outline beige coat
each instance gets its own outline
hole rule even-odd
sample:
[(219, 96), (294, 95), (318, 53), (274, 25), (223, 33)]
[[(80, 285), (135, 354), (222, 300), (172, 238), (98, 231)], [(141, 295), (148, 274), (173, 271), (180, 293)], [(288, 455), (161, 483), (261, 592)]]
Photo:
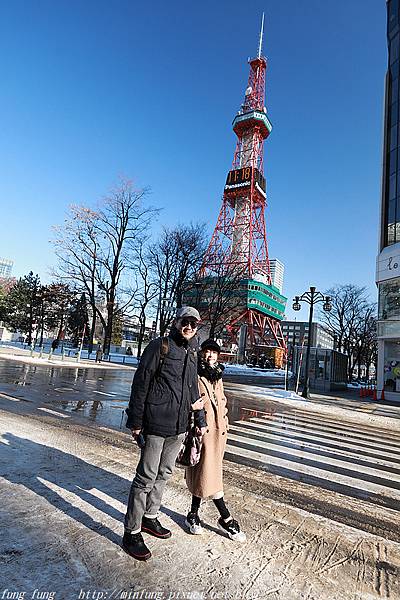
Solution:
[(223, 492), (222, 463), (226, 445), (228, 425), (226, 401), (221, 378), (213, 385), (205, 377), (199, 377), (199, 387), (200, 395), (203, 394), (204, 408), (206, 412), (207, 430), (203, 437), (203, 443), (200, 462), (196, 466), (186, 468), (185, 476), (188, 489), (194, 495), (201, 498), (206, 498)]

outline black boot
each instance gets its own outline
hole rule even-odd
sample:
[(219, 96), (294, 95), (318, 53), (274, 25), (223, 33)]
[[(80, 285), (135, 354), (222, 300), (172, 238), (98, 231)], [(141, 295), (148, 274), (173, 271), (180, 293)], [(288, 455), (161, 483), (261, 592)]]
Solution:
[(122, 542), (122, 546), (126, 553), (138, 560), (145, 561), (151, 558), (151, 553), (145, 544), (142, 537), (141, 533), (132, 534), (129, 532), (125, 532), (123, 538)]
[(142, 526), (141, 530), (158, 538), (165, 539), (172, 537), (171, 531), (167, 529), (162, 526), (157, 518), (149, 518), (144, 516), (142, 519)]

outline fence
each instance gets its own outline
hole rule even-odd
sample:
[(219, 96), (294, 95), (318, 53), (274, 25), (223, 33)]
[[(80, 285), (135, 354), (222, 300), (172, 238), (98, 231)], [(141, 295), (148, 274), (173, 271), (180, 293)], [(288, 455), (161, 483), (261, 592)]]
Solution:
[[(44, 344), (41, 348), (38, 344), (33, 347), (25, 343), (17, 342), (4, 342), (0, 341), (0, 347), (11, 347), (30, 351), (31, 353), (36, 352), (41, 356), (45, 355), (49, 356), (51, 349), (51, 344)], [(118, 364), (125, 364), (135, 366), (139, 363), (136, 357), (124, 354), (115, 353), (111, 353), (107, 355), (103, 355), (102, 362), (106, 362)], [(78, 358), (79, 348), (71, 348), (61, 344), (60, 342), (60, 346), (52, 352), (52, 356), (60, 356), (61, 360), (64, 358)], [(80, 357), (82, 359), (95, 361), (96, 357), (96, 350), (89, 353), (87, 349), (82, 349)]]

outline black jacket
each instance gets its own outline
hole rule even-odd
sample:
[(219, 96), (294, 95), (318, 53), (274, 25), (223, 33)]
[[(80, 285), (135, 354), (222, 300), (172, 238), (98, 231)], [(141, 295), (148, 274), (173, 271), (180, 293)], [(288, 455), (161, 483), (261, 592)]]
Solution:
[[(188, 342), (173, 327), (168, 337), (169, 349), (160, 368), (160, 362), (162, 338), (158, 338), (150, 342), (144, 351), (133, 380), (129, 405), (126, 411), (128, 416), (126, 426), (130, 429), (142, 429), (145, 433), (166, 437), (175, 435), (185, 432), (188, 426), (191, 406), (199, 397), (197, 373), (197, 339), (194, 338)], [(196, 425), (200, 427), (206, 426), (204, 410), (194, 412)]]

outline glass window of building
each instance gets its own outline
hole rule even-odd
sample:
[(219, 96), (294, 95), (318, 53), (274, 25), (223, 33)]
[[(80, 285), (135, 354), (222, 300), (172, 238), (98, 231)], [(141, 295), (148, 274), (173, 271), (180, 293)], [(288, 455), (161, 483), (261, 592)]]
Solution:
[(396, 149), (390, 152), (389, 171), (391, 175), (394, 174), (395, 174), (397, 166), (397, 151)]
[(389, 32), (393, 30), (396, 26), (398, 24), (399, 10), (399, 0), (389, 0), (388, 5), (388, 30)]
[[(397, 196), (399, 196), (400, 194), (400, 177), (397, 177)], [(398, 146), (397, 151), (397, 164), (400, 165), (400, 146)]]
[(395, 61), (390, 67), (390, 73), (392, 84), (393, 86), (393, 82), (398, 78), (399, 72), (399, 61)]
[(398, 121), (398, 104), (399, 103), (395, 102), (391, 105), (390, 122), (392, 126), (396, 124)]
[(396, 149), (397, 148), (398, 132), (398, 126), (396, 125), (391, 128), (390, 137), (390, 150), (392, 151)]
[(393, 79), (391, 83), (391, 103), (395, 102), (398, 98), (399, 85), (399, 81), (397, 77), (396, 79)]
[(395, 222), (396, 212), (396, 201), (394, 198), (389, 201), (388, 212), (388, 220), (389, 224), (393, 224)]
[(395, 341), (391, 342), (387, 341), (385, 344), (384, 355), (384, 389), (391, 392), (400, 392), (400, 343)]
[(396, 196), (396, 175), (394, 174), (390, 177), (389, 184), (389, 200), (394, 199)]
[(390, 58), (390, 62), (392, 63), (399, 59), (399, 34), (395, 34), (397, 35), (391, 40), (390, 45), (390, 52), (389, 54)]
[(388, 225), (387, 230), (387, 245), (389, 245), (394, 244), (395, 240), (395, 225), (396, 224), (392, 223)]
[(395, 278), (379, 285), (378, 314), (379, 320), (400, 320), (400, 278)]

